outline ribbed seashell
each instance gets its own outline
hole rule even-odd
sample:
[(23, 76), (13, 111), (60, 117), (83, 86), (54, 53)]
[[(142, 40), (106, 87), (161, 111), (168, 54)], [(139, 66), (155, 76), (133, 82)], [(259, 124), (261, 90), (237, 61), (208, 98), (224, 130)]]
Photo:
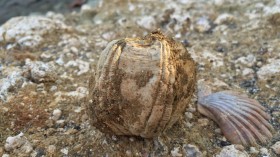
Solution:
[(204, 80), (198, 80), (198, 111), (202, 114), (210, 118), (216, 122), (220, 127), (224, 135), (231, 143), (236, 144), (241, 144), (245, 146), (257, 145), (257, 142), (266, 143), (273, 137), (272, 133), (274, 130), (273, 126), (267, 121), (271, 118), (269, 114), (265, 112), (265, 108), (257, 101), (248, 97), (247, 95), (240, 93), (232, 91), (224, 91), (213, 93), (211, 93), (211, 89), (207, 82), (202, 81)]
[(176, 42), (172, 39), (166, 37), (159, 32), (154, 32), (143, 38), (128, 38), (111, 41), (101, 54), (95, 74), (90, 82), (90, 94), (91, 102), (88, 106), (93, 125), (103, 132), (121, 135), (134, 135), (149, 138), (157, 135), (175, 123), (185, 110), (194, 92), (196, 77), (195, 63), (182, 45)]

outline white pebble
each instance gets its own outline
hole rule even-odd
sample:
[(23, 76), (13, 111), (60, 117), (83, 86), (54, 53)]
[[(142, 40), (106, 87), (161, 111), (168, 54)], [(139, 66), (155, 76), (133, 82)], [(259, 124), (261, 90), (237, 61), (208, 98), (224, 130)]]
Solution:
[(192, 119), (193, 118), (193, 114), (190, 112), (185, 112), (185, 115), (187, 119)]
[(55, 109), (52, 114), (53, 114), (52, 119), (56, 121), (61, 117), (62, 113), (63, 112), (59, 109)]
[(156, 23), (154, 17), (150, 16), (142, 16), (141, 19), (137, 20), (137, 21), (136, 23), (140, 26), (150, 30), (152, 30), (156, 28)]
[(227, 13), (225, 13), (220, 15), (215, 19), (214, 23), (219, 25), (224, 23), (228, 23), (234, 21), (235, 17), (234, 16)]
[(78, 54), (79, 51), (76, 47), (72, 47), (70, 48), (73, 53)]
[(250, 154), (258, 154), (260, 152), (254, 147), (250, 147)]
[(265, 80), (271, 78), (271, 76), (276, 75), (280, 73), (280, 59), (269, 59), (268, 61), (269, 63), (265, 65), (262, 66), (257, 73), (259, 78), (263, 80)]
[(275, 153), (280, 155), (280, 141), (277, 142), (271, 147)]
[(128, 157), (132, 156), (132, 154), (131, 150), (126, 150), (126, 154)]
[(57, 90), (57, 86), (52, 86), (50, 89), (51, 92), (53, 92)]
[(207, 126), (209, 122), (210, 121), (206, 118), (202, 118), (198, 119), (198, 125), (201, 126)]
[(26, 155), (24, 156), (29, 156), (33, 149), (32, 145), (31, 144), (24, 135), (25, 134), (21, 133), (17, 135), (12, 137), (8, 137), (5, 144), (4, 149), (7, 151), (12, 151), (17, 153), (15, 154)]
[(261, 155), (263, 155), (270, 156), (267, 148), (261, 148), (260, 151)]
[(242, 72), (243, 77), (244, 76), (247, 76), (254, 73), (253, 69), (249, 68), (244, 68)]
[(209, 21), (206, 17), (202, 17), (200, 18), (196, 21), (195, 28), (198, 32), (203, 33), (208, 31), (209, 29), (210, 31), (211, 26)]
[(179, 149), (181, 148), (177, 147), (174, 147), (172, 151), (171, 149), (171, 153), (172, 157), (181, 157), (182, 155), (183, 154), (179, 153)]
[(201, 157), (203, 156), (201, 152), (200, 151), (197, 146), (189, 144), (184, 144), (183, 147), (184, 153), (185, 151), (185, 156), (190, 157)]
[(25, 141), (20, 138), (24, 135), (21, 131), (21, 133), (15, 136), (9, 136), (6, 140), (6, 144), (5, 142), (4, 149), (7, 151), (12, 151), (13, 149), (21, 147), (24, 143)]
[(236, 149), (234, 145), (230, 145), (230, 146), (223, 147), (222, 151), (215, 157), (249, 157), (249, 156), (245, 151), (241, 151), (237, 149)]
[(66, 155), (68, 155), (68, 148), (67, 147), (62, 149), (59, 151)]
[(49, 145), (47, 149), (47, 152), (50, 154), (54, 154), (56, 150), (56, 146), (54, 145)]

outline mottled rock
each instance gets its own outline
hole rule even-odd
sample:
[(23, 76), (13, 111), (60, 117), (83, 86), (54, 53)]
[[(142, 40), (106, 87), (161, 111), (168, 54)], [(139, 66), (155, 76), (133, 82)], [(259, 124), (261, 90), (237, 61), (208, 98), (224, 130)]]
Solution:
[(171, 149), (171, 156), (174, 157), (179, 157), (183, 156), (180, 152), (180, 147), (174, 147), (172, 151)]
[(64, 155), (68, 155), (69, 150), (67, 146), (66, 148), (61, 149), (60, 152), (64, 154)]
[(269, 63), (265, 65), (262, 66), (257, 73), (259, 78), (263, 80), (267, 80), (268, 79), (272, 77), (270, 76), (276, 75), (278, 74), (279, 76), (280, 70), (280, 59), (269, 59), (268, 61)]
[(6, 101), (8, 96), (8, 92), (12, 91), (13, 89), (20, 88), (22, 85), (24, 81), (24, 77), (22, 76), (22, 72), (18, 71), (13, 71), (12, 73), (5, 78), (1, 79), (0, 82), (0, 100), (5, 101)]
[(245, 65), (249, 67), (252, 67), (256, 61), (256, 56), (252, 54), (248, 54), (250, 55), (240, 57), (234, 62), (236, 63), (240, 63)]
[(63, 112), (59, 109), (55, 109), (52, 114), (52, 116), (53, 114), (52, 119), (56, 121), (57, 120), (61, 117), (62, 113)]
[(219, 25), (222, 24), (226, 24), (234, 22), (235, 18), (233, 15), (226, 13), (220, 15), (215, 19), (214, 23)]
[(149, 30), (152, 30), (156, 28), (156, 21), (154, 17), (152, 16), (144, 16), (140, 18), (139, 18), (136, 23), (140, 26)]
[(254, 147), (250, 147), (250, 154), (258, 154), (260, 152)]
[(78, 67), (79, 70), (77, 71), (76, 72), (77, 75), (81, 75), (89, 71), (90, 67), (89, 63), (78, 59), (79, 60), (72, 60), (68, 62), (63, 66), (68, 67)]
[(187, 157), (200, 157), (204, 156), (202, 154), (197, 147), (197, 146), (189, 144), (185, 144), (184, 143), (183, 148), (185, 154), (183, 154)]
[(49, 154), (54, 154), (56, 150), (56, 146), (54, 145), (49, 145), (47, 148), (48, 155)]
[(266, 156), (270, 156), (270, 152), (269, 154), (268, 149), (263, 147), (264, 148), (260, 148), (260, 154)]
[(236, 149), (234, 145), (230, 145), (230, 146), (223, 147), (222, 151), (215, 157), (248, 157), (250, 156), (246, 153), (248, 152), (237, 150), (239, 149)]
[(244, 76), (247, 76), (253, 74), (254, 72), (254, 70), (250, 68), (244, 68), (242, 72), (243, 77)]
[(15, 136), (11, 136), (6, 139), (6, 142), (4, 146), (4, 149), (9, 152), (12, 152), (18, 155), (27, 155), (31, 153), (33, 149), (32, 145), (31, 144), (24, 135), (25, 134), (21, 133)]
[(45, 37), (46, 34), (53, 32), (60, 29), (67, 29), (67, 26), (62, 22), (58, 20), (54, 20), (49, 18), (38, 16), (25, 16), (27, 17), (21, 16), (23, 17), (15, 17), (9, 20), (4, 24), (0, 27), (0, 42), (8, 42), (12, 43), (12, 45), (20, 44), (21, 46), (28, 47), (32, 47), (36, 46), (42, 42)]
[(195, 26), (195, 30), (201, 33), (203, 33), (209, 31), (211, 27), (210, 23), (208, 19), (209, 18), (203, 17), (199, 18), (196, 22)]
[(277, 142), (271, 147), (275, 153), (280, 155), (280, 141)]
[(205, 118), (202, 118), (198, 119), (198, 124), (199, 126), (203, 126), (203, 127), (208, 125), (209, 123), (209, 119)]
[(26, 77), (36, 83), (47, 82), (55, 82), (57, 78), (57, 75), (55, 70), (55, 66), (51, 63), (46, 63), (39, 61), (32, 61), (28, 59), (26, 60), (25, 71), (25, 77)]

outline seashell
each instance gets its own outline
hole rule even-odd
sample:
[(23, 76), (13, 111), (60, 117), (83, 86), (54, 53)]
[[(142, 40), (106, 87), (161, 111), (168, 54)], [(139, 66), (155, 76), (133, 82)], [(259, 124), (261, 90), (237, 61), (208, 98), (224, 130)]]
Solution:
[(257, 141), (264, 143), (268, 142), (273, 136), (271, 132), (274, 131), (273, 126), (267, 121), (271, 118), (269, 114), (265, 112), (265, 108), (257, 101), (248, 97), (244, 94), (232, 91), (224, 91), (212, 93), (208, 83), (200, 80), (198, 82), (198, 111), (202, 114), (208, 117), (216, 122), (220, 127), (222, 132), (227, 140), (234, 144), (241, 144), (246, 146), (253, 145), (257, 145)]
[[(128, 38), (111, 41), (101, 54), (94, 77), (93, 75), (89, 82), (89, 94), (88, 113), (94, 126), (103, 132), (119, 135), (131, 135), (140, 136), (146, 138), (157, 136), (176, 122), (185, 110), (195, 90), (196, 81), (196, 65), (185, 48), (180, 44), (158, 32), (153, 32), (142, 38)], [(259, 104), (256, 100), (250, 99), (246, 95), (231, 91), (224, 91), (213, 93), (207, 83), (198, 80), (198, 111), (216, 122), (220, 127), (222, 132), (229, 141), (235, 144), (251, 145), (255, 145), (259, 142), (264, 143), (272, 138), (273, 127), (269, 123), (270, 116), (265, 112), (265, 108)]]
[(185, 110), (194, 92), (196, 79), (196, 70), (194, 61), (183, 46), (172, 39), (166, 37), (159, 32), (153, 32), (142, 39), (138, 38), (127, 38), (110, 42), (101, 55), (97, 66), (96, 73), (90, 84), (90, 96), (93, 102), (89, 104), (89, 114), (92, 118), (93, 125), (103, 132), (119, 135), (134, 135), (148, 138), (153, 137), (161, 133), (161, 132), (175, 123)]

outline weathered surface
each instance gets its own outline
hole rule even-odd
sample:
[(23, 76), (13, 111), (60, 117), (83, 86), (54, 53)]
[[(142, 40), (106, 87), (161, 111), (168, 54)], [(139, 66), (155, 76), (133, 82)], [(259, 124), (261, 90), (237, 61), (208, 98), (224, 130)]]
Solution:
[(196, 67), (194, 62), (183, 46), (171, 39), (166, 37), (159, 32), (154, 32), (142, 39), (136, 38), (128, 38), (112, 41), (101, 54), (97, 67), (94, 82), (90, 82), (90, 101), (89, 108), (90, 114), (93, 118), (93, 124), (103, 132), (110, 132), (119, 135), (134, 135), (149, 138), (159, 135), (162, 131), (171, 126), (176, 122), (185, 110), (193, 94), (196, 80)]

